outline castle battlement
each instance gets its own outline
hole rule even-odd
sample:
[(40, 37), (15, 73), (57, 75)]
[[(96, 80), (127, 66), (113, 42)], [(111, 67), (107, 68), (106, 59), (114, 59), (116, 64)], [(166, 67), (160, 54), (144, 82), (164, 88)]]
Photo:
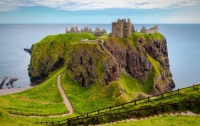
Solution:
[(112, 22), (112, 35), (120, 38), (126, 37), (130, 37), (131, 33), (132, 32), (134, 28), (129, 18), (126, 22), (126, 19), (118, 19), (117, 22)]
[[(112, 23), (112, 36), (118, 37), (121, 38), (126, 37), (130, 37), (131, 33), (133, 32), (137, 32), (137, 30), (135, 30), (135, 28), (130, 20), (131, 19), (118, 19), (117, 21), (113, 22)], [(154, 33), (158, 32), (158, 27), (156, 24), (155, 26), (149, 29), (147, 29), (143, 26), (141, 30), (139, 31), (142, 33)]]

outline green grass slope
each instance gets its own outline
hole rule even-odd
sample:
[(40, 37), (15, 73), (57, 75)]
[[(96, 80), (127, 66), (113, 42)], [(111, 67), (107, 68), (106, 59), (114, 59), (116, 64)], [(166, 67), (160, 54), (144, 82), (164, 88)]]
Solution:
[[(111, 124), (114, 126), (162, 126), (160, 125), (165, 126), (199, 126), (200, 122), (199, 116), (194, 117), (188, 116), (165, 116), (161, 117), (154, 117), (150, 119), (141, 120), (137, 120), (124, 122), (119, 122), (115, 124)], [(109, 125), (102, 125), (105, 126), (111, 126)]]
[[(138, 109), (151, 107), (160, 105), (161, 104), (168, 104), (176, 102), (180, 102), (192, 100), (199, 100), (200, 98), (200, 85), (194, 87), (183, 89), (184, 90), (179, 90), (179, 94), (177, 91), (168, 93), (163, 95), (163, 99), (162, 96), (154, 97), (150, 98), (148, 102), (148, 99), (141, 100), (137, 101), (136, 106), (134, 102), (124, 105), (124, 107), (121, 106), (117, 107), (111, 109), (113, 110), (109, 110), (109, 109), (103, 111), (102, 114), (114, 113), (130, 111), (130, 110), (134, 110)], [(135, 99), (138, 100), (138, 98)], [(108, 105), (107, 107), (109, 107)], [(94, 114), (96, 114), (95, 112)], [(147, 96), (146, 97), (147, 99)]]
[(0, 107), (6, 110), (7, 111), (11, 111), (11, 113), (20, 114), (22, 113), (27, 114), (32, 114), (36, 115), (39, 114), (45, 114), (49, 115), (51, 113), (58, 113), (56, 114), (63, 113), (67, 113), (68, 111), (65, 106), (62, 102), (63, 100), (59, 91), (57, 87), (57, 76), (60, 71), (55, 71), (57, 72), (52, 73), (46, 81), (40, 85), (37, 86), (29, 90), (24, 91), (19, 93), (9, 95), (1, 96), (0, 99)]

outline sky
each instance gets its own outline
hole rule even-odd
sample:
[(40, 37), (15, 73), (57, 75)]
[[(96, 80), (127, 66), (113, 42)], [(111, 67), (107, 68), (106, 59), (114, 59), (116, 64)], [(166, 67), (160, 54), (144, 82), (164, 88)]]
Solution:
[(109, 24), (114, 21), (120, 18), (126, 19), (130, 18), (134, 24), (196, 24), (200, 24), (200, 0), (0, 0), (0, 24)]

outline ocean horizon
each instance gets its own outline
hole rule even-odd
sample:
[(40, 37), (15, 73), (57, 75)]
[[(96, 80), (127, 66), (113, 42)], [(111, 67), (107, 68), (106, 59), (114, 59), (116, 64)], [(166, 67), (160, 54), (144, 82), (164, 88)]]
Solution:
[[(65, 33), (66, 27), (70, 28), (72, 26), (76, 26), (80, 28), (86, 27), (90, 27), (94, 30), (96, 27), (100, 27), (101, 29), (105, 29), (109, 32), (111, 32), (111, 24), (0, 24), (0, 84), (4, 78), (8, 77), (4, 85), (4, 88), (7, 88), (6, 83), (8, 83), (9, 79), (14, 78), (18, 78), (18, 80), (13, 83), (13, 88), (25, 87), (30, 85), (30, 82), (28, 74), (28, 67), (30, 60), (30, 55), (23, 50), (25, 48), (30, 48), (34, 43), (38, 42), (46, 36), (48, 35)], [(167, 42), (169, 57), (170, 67), (176, 87), (175, 89), (180, 88), (186, 87), (191, 85), (200, 83), (200, 66), (199, 68), (200, 60), (200, 49), (199, 51), (200, 45), (200, 24), (158, 24), (158, 31), (165, 36)], [(139, 30), (144, 26), (147, 28), (153, 27), (155, 24), (134, 24), (135, 28)]]

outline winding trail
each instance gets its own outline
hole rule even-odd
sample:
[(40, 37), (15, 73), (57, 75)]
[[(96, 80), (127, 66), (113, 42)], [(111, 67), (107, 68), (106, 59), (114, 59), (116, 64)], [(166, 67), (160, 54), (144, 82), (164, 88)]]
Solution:
[(58, 88), (62, 96), (63, 100), (63, 102), (69, 111), (69, 113), (65, 115), (69, 115), (73, 114), (73, 109), (70, 102), (69, 101), (61, 85), (61, 84), (60, 80), (62, 75), (59, 74), (57, 80), (57, 82)]
[[(59, 74), (57, 78), (57, 85), (63, 99), (63, 102), (68, 110), (69, 110), (69, 113), (60, 115), (50, 115), (45, 117), (60, 117), (67, 116), (73, 114), (73, 109), (70, 102), (69, 101), (61, 85), (61, 80), (60, 82), (62, 74)], [(8, 115), (15, 116), (28, 117), (39, 118), (43, 118), (43, 116), (28, 116), (20, 115), (10, 114)]]

